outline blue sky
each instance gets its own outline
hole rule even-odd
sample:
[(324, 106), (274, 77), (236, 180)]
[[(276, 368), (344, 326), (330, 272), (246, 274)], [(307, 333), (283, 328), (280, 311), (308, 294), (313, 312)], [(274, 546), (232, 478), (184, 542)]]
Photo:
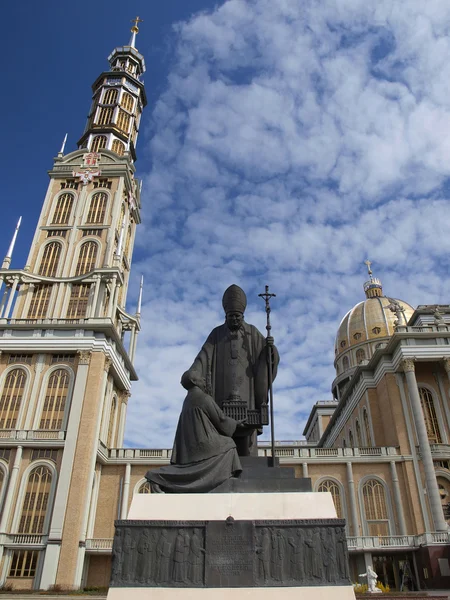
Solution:
[(137, 236), (130, 304), (134, 302), (140, 272), (146, 276), (142, 330), (138, 347), (137, 366), (141, 379), (133, 388), (126, 433), (127, 445), (170, 447), (183, 394), (178, 382), (211, 329), (222, 321), (221, 296), (228, 284), (239, 283), (249, 296), (247, 319), (264, 331), (265, 317), (259, 294), (267, 283), (278, 296), (273, 304), (273, 330), (282, 359), (275, 389), (277, 439), (299, 439), (312, 403), (330, 397), (334, 336), (342, 316), (363, 297), (364, 259), (371, 258), (375, 275), (382, 279), (386, 294), (416, 304), (449, 302), (450, 58), (450, 5), (440, 0), (302, 0), (231, 0), (219, 2), (172, 0), (168, 2), (97, 2), (70, 9), (58, 2), (8, 4), (2, 22), (3, 45), (9, 50), (1, 99), (5, 119), (2, 144), (3, 216), (0, 224), (5, 251), (18, 214), (26, 216), (12, 265), (23, 266), (47, 185), (46, 173), (66, 131), (69, 135), (67, 150), (73, 149), (83, 129), (90, 100), (90, 85), (104, 68), (111, 49), (128, 41), (129, 20), (137, 13), (144, 19), (137, 43), (147, 62), (146, 88), (149, 99), (138, 144), (138, 173), (143, 179), (143, 222)]

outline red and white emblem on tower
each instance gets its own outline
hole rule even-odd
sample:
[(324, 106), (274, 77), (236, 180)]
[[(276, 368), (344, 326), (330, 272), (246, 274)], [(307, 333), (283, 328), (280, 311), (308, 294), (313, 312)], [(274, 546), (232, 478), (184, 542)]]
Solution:
[(87, 166), (93, 167), (98, 165), (98, 163), (100, 156), (98, 153), (91, 152), (84, 155), (84, 165)]
[(86, 169), (83, 171), (73, 172), (73, 177), (79, 178), (79, 179), (82, 184), (82, 185), (86, 185), (92, 181), (94, 177), (100, 176), (102, 171), (98, 170)]

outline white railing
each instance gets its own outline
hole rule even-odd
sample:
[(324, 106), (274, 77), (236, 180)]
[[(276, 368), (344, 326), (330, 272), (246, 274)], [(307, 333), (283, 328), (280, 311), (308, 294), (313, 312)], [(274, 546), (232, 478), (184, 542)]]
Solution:
[(113, 538), (95, 538), (91, 539), (86, 539), (86, 550), (98, 551), (101, 550), (112, 550)]
[(0, 430), (0, 439), (19, 440), (23, 441), (28, 440), (59, 440), (64, 441), (66, 436), (66, 432), (61, 430)]
[(412, 548), (424, 545), (437, 544), (445, 544), (450, 543), (450, 538), (448, 532), (432, 532), (424, 534), (414, 535), (374, 536), (353, 536), (347, 537), (347, 542), (349, 550), (375, 549), (380, 548)]
[(314, 449), (315, 456), (338, 456), (339, 454), (339, 449), (337, 448), (318, 448)]
[(382, 448), (380, 447), (362, 447), (360, 448), (359, 449), (359, 453), (362, 455), (368, 455), (375, 456), (382, 455)]
[(39, 534), (7, 534), (5, 537), (5, 544), (11, 544), (25, 546), (37, 546), (35, 545), (43, 546), (47, 541), (47, 536)]
[[(434, 443), (429, 445), (432, 453), (437, 454), (442, 454), (449, 455), (450, 453), (450, 444)], [(419, 450), (419, 447), (416, 448)]]

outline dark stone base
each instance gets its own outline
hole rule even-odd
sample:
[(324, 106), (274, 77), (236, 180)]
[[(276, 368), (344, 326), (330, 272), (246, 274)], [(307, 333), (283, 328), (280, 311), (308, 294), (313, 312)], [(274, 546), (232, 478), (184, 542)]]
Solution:
[(111, 587), (188, 587), (217, 588), (270, 587), (349, 586), (348, 553), (343, 520), (333, 519), (299, 520), (271, 520), (237, 521), (230, 517), (225, 521), (117, 521), (113, 549)]
[(311, 492), (312, 490), (310, 478), (295, 478), (295, 469), (291, 467), (279, 467), (279, 460), (275, 457), (275, 466), (272, 466), (272, 459), (269, 457), (240, 457), (243, 470), (239, 478), (233, 478), (228, 480), (210, 492), (213, 493), (260, 493), (283, 492)]

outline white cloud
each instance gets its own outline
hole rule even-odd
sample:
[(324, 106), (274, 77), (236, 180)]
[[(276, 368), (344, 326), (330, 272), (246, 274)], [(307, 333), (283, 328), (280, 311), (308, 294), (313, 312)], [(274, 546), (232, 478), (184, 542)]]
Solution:
[(273, 302), (273, 327), (282, 362), (275, 388), (277, 438), (299, 439), (310, 408), (316, 400), (330, 398), (334, 336), (342, 316), (363, 297), (364, 259), (369, 255), (387, 293), (413, 304), (449, 301), (450, 285), (444, 271), (450, 244), (447, 227), (450, 217), (446, 179), (450, 177), (450, 63), (450, 7), (440, 1), (386, 0), (370, 3), (360, 0), (306, 0), (300, 4), (287, 0), (230, 0), (175, 27), (166, 88), (145, 118), (154, 133), (151, 141), (152, 169), (144, 178), (143, 224), (138, 233), (134, 273), (145, 272), (146, 282), (141, 336), (138, 347), (137, 368), (141, 379), (134, 387), (129, 407), (126, 440), (131, 445), (170, 447), (183, 393), (178, 379), (192, 361), (210, 330), (222, 321), (221, 296), (230, 283), (242, 284), (249, 298), (247, 320), (264, 331), (265, 319), (262, 302), (257, 296), (267, 282), (278, 295)]

